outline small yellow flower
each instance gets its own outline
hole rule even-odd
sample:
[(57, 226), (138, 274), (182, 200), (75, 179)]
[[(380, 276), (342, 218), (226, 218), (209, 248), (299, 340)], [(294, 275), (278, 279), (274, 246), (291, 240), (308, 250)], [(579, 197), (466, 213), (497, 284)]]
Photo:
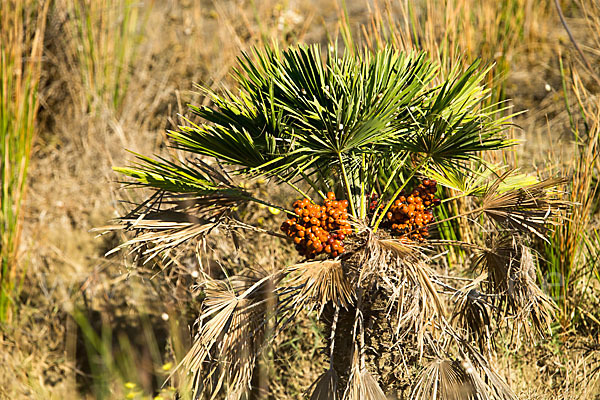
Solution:
[(164, 398), (162, 396), (158, 395), (154, 397), (153, 400), (164, 400)]
[(169, 371), (173, 366), (174, 365), (170, 362), (165, 363), (162, 367), (162, 370), (165, 371)]
[(127, 382), (123, 385), (128, 389), (134, 389), (136, 386), (136, 384), (132, 382)]
[(135, 392), (131, 392), (126, 395), (127, 400), (128, 399), (134, 399), (137, 395), (137, 393)]
[(269, 207), (268, 209), (271, 214), (276, 215), (280, 214), (281, 212), (281, 210), (274, 207)]

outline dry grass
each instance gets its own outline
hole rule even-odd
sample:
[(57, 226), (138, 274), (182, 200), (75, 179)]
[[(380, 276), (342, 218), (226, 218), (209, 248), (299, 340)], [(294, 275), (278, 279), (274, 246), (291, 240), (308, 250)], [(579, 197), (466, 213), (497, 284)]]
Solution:
[[(126, 379), (137, 380), (149, 394), (156, 368), (163, 362), (184, 358), (189, 319), (182, 315), (196, 297), (186, 290), (199, 268), (195, 258), (184, 255), (178, 267), (181, 276), (164, 272), (130, 270), (132, 259), (121, 252), (106, 259), (103, 255), (117, 243), (115, 233), (98, 238), (89, 230), (106, 224), (122, 207), (115, 199), (139, 194), (121, 190), (118, 194), (112, 165), (126, 165), (131, 158), (125, 148), (144, 154), (174, 152), (165, 146), (165, 129), (177, 125), (176, 113), (186, 114), (185, 103), (200, 103), (205, 100), (191, 90), (194, 81), (216, 89), (233, 85), (228, 73), (240, 51), (275, 37), (282, 42), (322, 42), (337, 29), (339, 6), (336, 1), (165, 1), (141, 3), (128, 1), (81, 2), (78, 10), (71, 1), (56, 0), (50, 11), (46, 32), (40, 90), (39, 137), (34, 146), (24, 207), (21, 242), (28, 265), (23, 302), (11, 327), (2, 327), (0, 346), (0, 398), (67, 398), (78, 392), (82, 398), (97, 396), (89, 387), (89, 371), (77, 370), (87, 363), (78, 344), (84, 334), (69, 314), (77, 307), (103, 315), (117, 337), (116, 319), (130, 323), (139, 315), (151, 315), (156, 326), (169, 327), (171, 340), (161, 350), (160, 359), (140, 358), (139, 369), (150, 370), (123, 376), (112, 370), (107, 397), (122, 398), (127, 392), (123, 385)], [(597, 84), (572, 47), (550, 3), (530, 0), (486, 1), (451, 0), (444, 2), (429, 0), (415, 4), (411, 15), (402, 1), (379, 2), (378, 6), (357, 0), (348, 2), (348, 15), (353, 27), (364, 21), (369, 46), (390, 37), (401, 49), (419, 45), (450, 68), (460, 55), (465, 63), (479, 56), (498, 65), (489, 75), (496, 98), (511, 98), (517, 110), (531, 110), (514, 121), (523, 128), (515, 134), (525, 142), (517, 156), (522, 166), (533, 171), (542, 169), (558, 143), (570, 143), (569, 118), (562, 100), (558, 53), (567, 65), (574, 65), (573, 81), (580, 94), (577, 101), (585, 105), (597, 135)], [(598, 349), (591, 340), (573, 334), (515, 354), (508, 351), (498, 361), (513, 387), (523, 399), (588, 399), (598, 395)], [(287, 381), (284, 389), (279, 387), (277, 398), (301, 398), (302, 392), (324, 369), (313, 362), (319, 350), (310, 344), (291, 342), (284, 353), (275, 356), (284, 371), (269, 371), (273, 391), (281, 374)], [(278, 262), (289, 265), (289, 257), (276, 247), (278, 243), (241, 237), (235, 240), (256, 240), (250, 246), (263, 255), (237, 252), (227, 232), (221, 232), (205, 243), (214, 256), (233, 266)], [(598, 55), (597, 37), (587, 34), (598, 25), (594, 2), (581, 1), (581, 8), (564, 8), (570, 28), (594, 68)], [(432, 362), (430, 369), (439, 378), (429, 383), (463, 380), (463, 366), (441, 358)], [(361, 390), (378, 394), (373, 378), (357, 365), (353, 372), (357, 391), (348, 398), (361, 398)], [(572, 202), (590, 198), (588, 181), (598, 168), (587, 162)], [(351, 294), (306, 284), (306, 296), (339, 297), (350, 303)], [(318, 399), (337, 380), (327, 372), (313, 388), (312, 398)], [(435, 292), (428, 292), (417, 265), (412, 278), (424, 289), (424, 296), (435, 300)], [(264, 210), (248, 210), (264, 220), (268, 229), (271, 216)], [(217, 272), (222, 268), (208, 257), (199, 261)], [(88, 14), (96, 22), (88, 26), (74, 16)], [(317, 329), (304, 320), (298, 330)], [(326, 272), (335, 280), (337, 271), (333, 265)], [(596, 226), (595, 217), (583, 222), (588, 226)], [(249, 364), (264, 362), (248, 355)], [(412, 19), (419, 28), (406, 30)], [(164, 313), (170, 316), (168, 324), (159, 317)], [(248, 376), (241, 374), (239, 380), (248, 383)], [(89, 31), (94, 40), (82, 40)], [(565, 347), (564, 343), (575, 343), (576, 349)], [(309, 338), (319, 340), (316, 330)]]
[(0, 33), (0, 117), (0, 254), (0, 322), (7, 322), (11, 321), (23, 274), (24, 266), (20, 251), (20, 242), (22, 227), (22, 206), (26, 193), (28, 168), (36, 131), (36, 119), (38, 107), (38, 89), (40, 78), (44, 35), (49, 2), (38, 3), (25, 1), (5, 1), (1, 4), (6, 11), (0, 17), (3, 28)]

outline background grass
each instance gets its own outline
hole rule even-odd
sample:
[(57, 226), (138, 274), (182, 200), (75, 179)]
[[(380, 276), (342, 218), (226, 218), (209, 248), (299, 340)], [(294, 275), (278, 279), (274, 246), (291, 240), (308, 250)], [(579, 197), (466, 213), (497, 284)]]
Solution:
[[(202, 296), (189, 290), (200, 269), (236, 266), (290, 262), (293, 256), (275, 239), (243, 236), (245, 250), (239, 250), (223, 232), (213, 235), (202, 258), (184, 252), (168, 270), (156, 265), (139, 266), (133, 256), (121, 252), (105, 259), (104, 254), (124, 239), (113, 234), (97, 237), (89, 230), (104, 225), (124, 206), (115, 199), (141, 194), (118, 189), (111, 166), (129, 164), (125, 148), (144, 154), (168, 154), (164, 132), (177, 124), (177, 113), (186, 114), (185, 104), (206, 101), (193, 91), (193, 81), (216, 89), (233, 87), (228, 74), (240, 52), (264, 41), (325, 43), (340, 34), (372, 48), (390, 41), (399, 49), (424, 48), (448, 70), (481, 58), (485, 64), (495, 64), (486, 78), (493, 89), (490, 101), (510, 99), (515, 111), (529, 110), (516, 118), (512, 135), (523, 144), (491, 162), (520, 166), (524, 172), (546, 176), (560, 173), (572, 177), (567, 196), (574, 203), (569, 222), (556, 228), (550, 243), (538, 243), (539, 273), (558, 305), (554, 338), (540, 343), (525, 342), (519, 349), (504, 345), (497, 361), (515, 389), (526, 399), (589, 399), (600, 394), (597, 384), (600, 322), (598, 258), (600, 254), (598, 174), (600, 39), (600, 11), (595, 1), (561, 2), (564, 17), (584, 57), (574, 47), (551, 0), (494, 0), (349, 1), (324, 0), (298, 1), (135, 1), (123, 0), (38, 2), (22, 0), (1, 0), (2, 96), (2, 200), (1, 223), (2, 283), (0, 294), (0, 398), (173, 398), (171, 383), (160, 389), (167, 375), (189, 347), (195, 312)], [(276, 399), (297, 398), (323, 369), (313, 361), (321, 334), (315, 321), (303, 320), (281, 341), (280, 352), (266, 355), (258, 388), (270, 388)], [(242, 210), (267, 227), (277, 226), (281, 219), (262, 208)], [(447, 234), (462, 237), (481, 235), (475, 223), (453, 227)], [(280, 190), (259, 182), (248, 183), (251, 190)], [(454, 268), (459, 254), (448, 254), (448, 268)], [(295, 330), (305, 333), (300, 341)]]
[(1, 187), (0, 208), (0, 322), (11, 322), (13, 307), (19, 292), (24, 263), (19, 254), (19, 245), (22, 217), (21, 213), (32, 146), (35, 135), (38, 100), (38, 92), (48, 3), (42, 4), (32, 1), (2, 1), (3, 10), (0, 19), (3, 28), (0, 34), (0, 161), (0, 183)]

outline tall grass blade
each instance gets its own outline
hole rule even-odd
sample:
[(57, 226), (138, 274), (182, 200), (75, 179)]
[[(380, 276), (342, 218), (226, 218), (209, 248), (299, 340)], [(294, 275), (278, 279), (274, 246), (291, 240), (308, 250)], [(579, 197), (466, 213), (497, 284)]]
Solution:
[(0, 207), (0, 321), (10, 320), (18, 291), (19, 259), (19, 248), (22, 214), (22, 203), (25, 195), (28, 167), (35, 134), (35, 121), (38, 108), (38, 86), (40, 79), (41, 61), (46, 18), (50, 1), (39, 2), (27, 0), (8, 0), (2, 2), (2, 12), (0, 16), (0, 182), (1, 189)]

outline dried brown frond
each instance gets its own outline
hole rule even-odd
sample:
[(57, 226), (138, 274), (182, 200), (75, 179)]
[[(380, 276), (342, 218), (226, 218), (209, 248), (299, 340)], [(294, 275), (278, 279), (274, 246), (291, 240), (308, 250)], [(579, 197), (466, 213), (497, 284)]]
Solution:
[(386, 240), (380, 240), (379, 243), (383, 249), (389, 251), (389, 255), (393, 263), (400, 263), (404, 266), (406, 271), (411, 277), (413, 281), (418, 282), (419, 286), (424, 289), (426, 296), (436, 310), (437, 314), (442, 316), (446, 313), (444, 305), (439, 296), (430, 277), (434, 274), (424, 261), (419, 245), (400, 240), (392, 239)]
[(495, 235), (490, 238), (487, 249), (483, 250), (476, 262), (487, 274), (488, 294), (493, 295), (494, 305), (499, 314), (511, 315), (518, 324), (519, 329), (523, 328), (527, 334), (532, 334), (530, 323), (536, 334), (543, 335), (549, 331), (555, 305), (552, 301), (539, 287), (536, 283), (535, 264), (531, 250), (520, 242), (519, 238), (511, 235)]
[(452, 296), (455, 306), (451, 320), (456, 328), (468, 338), (477, 343), (480, 349), (486, 349), (490, 350), (490, 346), (494, 344), (491, 332), (491, 326), (492, 322), (490, 309), (491, 305), (483, 293), (478, 290), (478, 286), (486, 276), (484, 275), (460, 289)]
[(310, 400), (338, 400), (337, 392), (338, 380), (338, 376), (334, 369), (335, 368), (329, 368), (326, 372), (319, 376), (317, 380), (313, 383), (309, 389), (309, 393), (312, 389), (312, 392), (310, 396)]
[[(173, 249), (184, 244), (199, 243), (198, 241), (206, 235), (219, 224), (213, 223), (200, 224), (169, 222), (162, 220), (151, 220), (147, 219), (136, 224), (135, 228), (138, 232), (137, 236), (123, 243), (105, 254), (107, 256), (125, 247), (130, 247), (132, 253), (139, 253), (144, 259), (144, 264), (161, 254), (164, 260)], [(159, 226), (163, 226), (162, 230), (157, 230)]]
[(548, 190), (567, 183), (566, 178), (556, 178), (548, 179), (527, 187), (516, 189), (512, 189), (502, 193), (498, 191), (501, 182), (512, 172), (508, 171), (497, 178), (487, 190), (482, 199), (481, 210), (489, 217), (505, 228), (516, 230), (527, 234), (532, 233), (546, 241), (547, 225), (551, 216), (556, 215), (558, 210), (568, 208), (569, 202), (560, 198), (556, 193)]
[[(551, 332), (551, 324), (554, 318), (556, 305), (540, 288), (536, 283), (535, 264), (531, 249), (525, 246), (521, 246), (521, 256), (519, 267), (512, 275), (509, 288), (509, 306), (515, 313), (515, 319), (519, 322), (517, 326), (519, 330), (523, 329), (526, 335), (531, 337), (535, 334), (540, 336), (544, 336)], [(520, 332), (517, 332), (516, 337), (520, 337)]]
[(268, 323), (275, 310), (274, 288), (281, 278), (280, 272), (263, 276), (258, 275), (236, 276), (224, 281), (212, 280), (205, 281), (202, 286), (206, 295), (203, 312), (198, 319), (200, 330), (191, 349), (181, 362), (177, 368), (190, 375), (193, 383), (193, 393), (200, 398), (204, 395), (212, 398), (222, 390), (226, 393), (226, 399), (238, 400), (249, 389), (257, 357), (266, 344)]
[(487, 273), (487, 278), (488, 292), (496, 294), (504, 294), (508, 291), (509, 279), (509, 271), (514, 270), (514, 266), (519, 261), (516, 258), (518, 246), (516, 237), (509, 234), (492, 234), (487, 241), (487, 248), (483, 248), (475, 262), (475, 265)]
[(462, 360), (462, 366), (469, 375), (477, 394), (476, 399), (487, 400), (517, 400), (517, 397), (510, 387), (498, 373), (494, 369), (490, 363), (490, 359), (484, 356), (480, 353), (474, 347), (459, 339), (458, 347)]
[(361, 274), (364, 281), (373, 282), (387, 294), (387, 313), (392, 316), (395, 327), (394, 333), (397, 338), (401, 339), (412, 333), (417, 333), (417, 344), (422, 355), (426, 333), (443, 328), (446, 312), (444, 304), (432, 282), (433, 273), (426, 263), (424, 254), (419, 250), (419, 246), (405, 241), (394, 239), (378, 239), (372, 235), (365, 248), (361, 263)]
[(378, 241), (381, 247), (394, 253), (398, 257), (404, 259), (414, 256), (415, 252), (419, 247), (412, 243), (405, 240), (393, 239), (383, 239)]
[(366, 242), (360, 252), (359, 269), (354, 284), (359, 285), (366, 282), (377, 281), (380, 276), (388, 269), (390, 260), (393, 259), (397, 261), (412, 262), (422, 258), (421, 246), (415, 242), (405, 239), (399, 239), (381, 238), (369, 229), (367, 235)]
[(220, 224), (231, 211), (232, 207), (240, 204), (240, 200), (222, 196), (198, 196), (190, 194), (175, 194), (164, 192), (157, 192), (152, 196), (125, 216), (119, 219), (117, 224), (93, 229), (97, 231), (113, 231), (122, 230), (134, 232), (134, 237), (108, 252), (107, 255), (129, 246), (132, 252), (137, 252), (144, 258), (146, 262), (159, 255), (168, 256), (170, 251), (183, 245), (196, 245), (213, 229)]
[(348, 308), (353, 302), (354, 290), (347, 279), (340, 260), (321, 260), (295, 264), (286, 269), (293, 276), (286, 284), (287, 287), (292, 287), (299, 288), (299, 292), (295, 296), (294, 303), (300, 308), (304, 305), (310, 302), (315, 302), (322, 310), (325, 305), (330, 302), (340, 307)]
[(355, 354), (350, 378), (343, 397), (344, 400), (387, 400), (387, 397), (377, 382), (365, 367), (360, 368), (358, 358)]
[(417, 400), (463, 400), (478, 399), (475, 384), (470, 374), (461, 363), (455, 360), (448, 360), (436, 359), (427, 367), (421, 372), (417, 382), (414, 387), (411, 398)]

